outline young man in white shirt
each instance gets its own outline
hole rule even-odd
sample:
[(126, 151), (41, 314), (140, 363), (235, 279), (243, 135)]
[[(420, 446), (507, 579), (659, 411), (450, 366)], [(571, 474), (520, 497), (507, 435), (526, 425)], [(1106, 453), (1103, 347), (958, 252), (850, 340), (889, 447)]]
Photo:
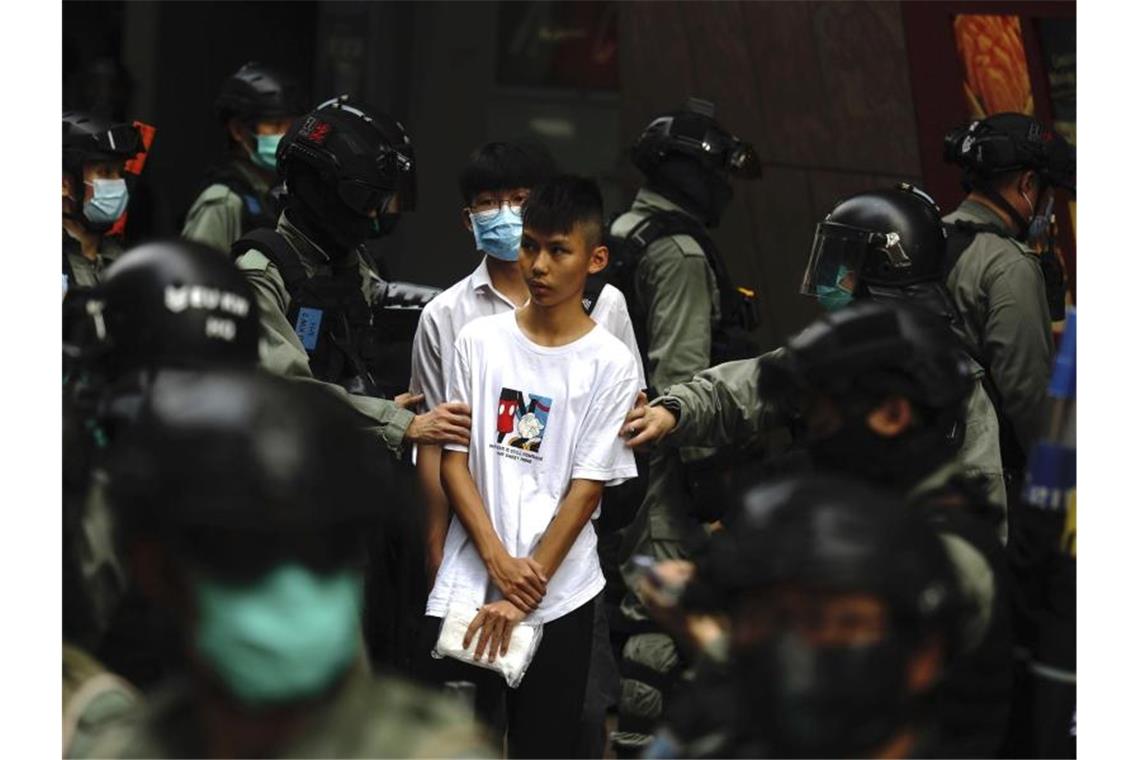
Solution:
[(575, 749), (591, 657), (596, 597), (604, 587), (591, 520), (606, 485), (637, 477), (634, 459), (616, 435), (641, 386), (636, 358), (622, 342), (593, 322), (580, 305), (587, 275), (604, 269), (609, 255), (602, 241), (601, 195), (592, 180), (560, 176), (535, 189), (526, 203), (519, 263), (531, 298), (521, 309), (475, 320), (459, 332), (445, 397), (470, 403), (473, 413), (470, 447), (447, 446), (441, 457), (442, 484), (455, 513), (447, 533), (442, 560), (427, 606), (427, 632), (436, 631), (450, 608), (476, 614), (465, 637), (477, 657), (492, 659), (507, 653), (512, 631), (522, 621), (544, 624), (543, 638), (520, 686), (510, 691), (496, 674), (449, 660), (423, 675), (430, 680), (467, 680), (477, 683), (477, 709), (489, 723), (505, 691), (509, 755), (523, 757), (567, 756)]
[[(423, 310), (413, 344), (410, 392), (424, 395), (423, 410), (434, 409), (443, 400), (455, 339), (463, 327), (476, 318), (511, 311), (522, 306), (530, 296), (518, 265), (519, 245), (522, 232), (521, 208), (532, 188), (557, 173), (553, 159), (541, 146), (491, 142), (477, 148), (459, 174), (459, 188), (463, 199), (462, 222), (472, 234), (481, 260), (474, 272), (435, 297)], [(450, 510), (439, 479), (440, 447), (423, 444), (417, 448), (416, 467), (426, 504), (427, 561), (430, 580), (439, 566)], [(641, 387), (646, 387), (633, 327), (622, 291), (608, 284), (602, 288), (590, 314), (594, 321), (622, 340), (636, 357)]]

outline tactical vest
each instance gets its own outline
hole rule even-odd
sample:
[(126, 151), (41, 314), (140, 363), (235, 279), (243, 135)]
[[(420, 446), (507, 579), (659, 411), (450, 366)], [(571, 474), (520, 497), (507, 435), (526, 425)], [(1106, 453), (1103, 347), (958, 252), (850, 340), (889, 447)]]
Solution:
[(325, 382), (339, 384), (351, 393), (381, 397), (381, 391), (370, 370), (376, 366), (371, 350), (379, 342), (374, 333), (372, 311), (363, 294), (359, 258), (354, 252), (330, 263), (330, 272), (309, 276), (300, 256), (284, 236), (272, 229), (262, 228), (248, 233), (233, 244), (230, 252), (235, 259), (250, 250), (258, 250), (274, 264), (282, 275), (290, 300), (286, 317), (308, 355), (310, 369), (314, 377)]
[[(1026, 465), (1026, 453), (1018, 441), (1013, 424), (1005, 414), (1001, 394), (994, 382), (988, 365), (975, 347), (962, 340), (962, 346), (984, 371), (982, 379), (983, 386), (993, 405), (999, 421), (999, 441), (1006, 484), (1011, 496), (1015, 496), (1021, 473)], [(1015, 242), (1008, 231), (996, 225), (972, 223), (961, 220), (944, 225), (947, 235), (947, 243), (941, 282), (946, 283), (950, 274), (966, 249), (973, 243), (979, 233), (991, 233)]]
[(290, 300), (287, 318), (308, 355), (310, 369), (316, 379), (340, 385), (351, 393), (380, 397), (392, 397), (407, 390), (410, 377), (411, 344), (422, 310), (441, 290), (411, 283), (375, 281), (377, 294), (371, 305), (364, 297), (359, 255), (350, 254), (330, 264), (330, 273), (309, 275), (296, 251), (282, 235), (273, 229), (263, 228), (252, 231), (234, 243), (231, 252), (235, 259), (249, 250), (258, 250), (274, 263), (282, 275)]
[[(586, 295), (600, 293), (601, 283), (609, 282), (623, 292), (629, 306), (637, 343), (642, 355), (644, 366), (649, 369), (647, 328), (648, 306), (636, 296), (635, 274), (642, 257), (652, 243), (662, 238), (677, 235), (688, 235), (697, 241), (714, 275), (719, 294), (720, 317), (712, 328), (710, 366), (737, 359), (752, 358), (759, 353), (759, 345), (751, 334), (759, 323), (754, 292), (734, 285), (718, 249), (702, 224), (685, 214), (677, 211), (660, 211), (651, 214), (641, 221), (624, 237), (618, 237), (607, 231), (606, 241), (610, 251), (610, 263), (602, 273), (592, 276), (594, 283), (588, 283)], [(612, 221), (607, 230), (612, 230)]]

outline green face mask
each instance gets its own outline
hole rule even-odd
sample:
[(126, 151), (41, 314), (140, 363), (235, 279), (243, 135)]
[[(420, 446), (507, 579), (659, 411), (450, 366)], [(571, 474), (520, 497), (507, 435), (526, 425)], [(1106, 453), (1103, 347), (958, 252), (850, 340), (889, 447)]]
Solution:
[(250, 157), (254, 164), (270, 171), (276, 171), (276, 153), (279, 144), (284, 135), (282, 134), (273, 134), (269, 135), (256, 135), (256, 150), (250, 152)]
[(234, 586), (199, 576), (194, 583), (198, 617), (195, 646), (198, 656), (220, 677), (232, 695), (247, 704), (281, 703), (318, 695), (349, 667), (358, 652), (363, 580), (360, 573), (346, 570), (330, 575), (319, 575), (296, 563), (275, 568), (251, 585)]
[(850, 271), (847, 267), (839, 265), (836, 277), (836, 285), (818, 285), (817, 290), (817, 298), (822, 307), (829, 312), (834, 312), (850, 304), (854, 299), (853, 293), (840, 285)]

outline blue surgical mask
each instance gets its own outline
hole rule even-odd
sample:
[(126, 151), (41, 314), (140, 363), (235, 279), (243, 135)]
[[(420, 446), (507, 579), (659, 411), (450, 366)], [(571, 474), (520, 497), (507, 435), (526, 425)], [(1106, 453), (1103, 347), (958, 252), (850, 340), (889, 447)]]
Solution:
[(224, 683), (232, 695), (248, 705), (296, 701), (318, 695), (349, 667), (358, 653), (363, 581), (360, 573), (346, 570), (330, 575), (318, 574), (294, 562), (276, 568), (251, 585), (231, 585), (200, 576), (193, 582), (197, 605), (197, 627), (194, 644), (198, 655)]
[(86, 219), (91, 222), (98, 225), (107, 225), (112, 224), (125, 212), (129, 199), (129, 194), (125, 179), (95, 179), (88, 183), (93, 189), (92, 197), (84, 203), (83, 212)]
[(498, 209), (469, 213), (477, 249), (495, 258), (506, 261), (518, 261), (523, 225), (520, 212), (509, 206), (502, 206)]
[(276, 171), (276, 153), (279, 144), (284, 134), (258, 134), (256, 138), (257, 145), (255, 150), (250, 153), (251, 159), (255, 165), (270, 171)]
[[(853, 292), (837, 285), (827, 285), (819, 284), (816, 289), (816, 297), (823, 308), (829, 312), (834, 312), (849, 305), (854, 299)], [(836, 282), (842, 282), (850, 271), (847, 267), (839, 265), (836, 276)]]

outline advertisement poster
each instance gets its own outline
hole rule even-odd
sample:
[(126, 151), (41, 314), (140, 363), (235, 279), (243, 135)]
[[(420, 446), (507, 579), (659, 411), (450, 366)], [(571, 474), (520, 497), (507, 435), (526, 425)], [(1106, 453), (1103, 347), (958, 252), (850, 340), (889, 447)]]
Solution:
[(1020, 17), (1014, 16), (978, 15), (957, 15), (953, 22), (956, 45), (964, 67), (966, 78), (963, 85), (970, 117), (979, 119), (993, 113), (1012, 112), (1034, 115), (1034, 102), (1022, 36)]
[(500, 3), (498, 26), (500, 44), (497, 65), (497, 80), (500, 85), (616, 91), (619, 83), (617, 22), (618, 10), (616, 1), (555, 3), (543, 2)]

